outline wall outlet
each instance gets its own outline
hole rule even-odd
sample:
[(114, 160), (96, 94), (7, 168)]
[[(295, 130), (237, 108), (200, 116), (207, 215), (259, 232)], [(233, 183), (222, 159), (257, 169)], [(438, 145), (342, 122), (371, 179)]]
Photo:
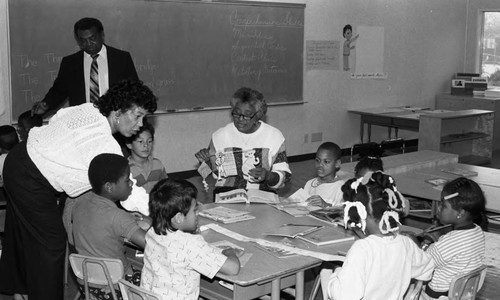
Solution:
[(304, 143), (308, 143), (309, 137), (308, 133), (307, 135), (306, 133), (304, 136)]
[(319, 133), (311, 133), (311, 142), (321, 142), (323, 140), (322, 136), (322, 132), (317, 132)]

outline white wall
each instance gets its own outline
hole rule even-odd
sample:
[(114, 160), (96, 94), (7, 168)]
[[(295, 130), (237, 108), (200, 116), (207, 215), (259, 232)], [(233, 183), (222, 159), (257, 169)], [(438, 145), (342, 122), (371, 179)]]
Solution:
[[(351, 80), (345, 71), (304, 71), (304, 96), (305, 104), (269, 107), (267, 122), (283, 131), (287, 142), (287, 154), (291, 156), (315, 152), (321, 142), (304, 143), (304, 136), (319, 132), (323, 133), (323, 141), (334, 141), (344, 148), (359, 142), (359, 117), (348, 113), (349, 109), (381, 106), (412, 105), (433, 107), (435, 94), (449, 90), (449, 82), (453, 73), (463, 71), (467, 7), (467, 0), (306, 0), (305, 21), (305, 40), (343, 40), (342, 29), (344, 25), (384, 27), (385, 35), (384, 71), (388, 73), (388, 80)], [(208, 145), (212, 131), (231, 121), (227, 110), (159, 115), (155, 117), (157, 129), (155, 155), (165, 163), (168, 172), (192, 170), (196, 167), (195, 151)], [(385, 138), (386, 128), (373, 128), (372, 139), (379, 141)], [(4, 71), (6, 45), (2, 44), (0, 51), (0, 69)], [(402, 137), (409, 138), (417, 137), (413, 132), (399, 132)], [(2, 93), (9, 85), (0, 76)], [(2, 12), (6, 10), (6, 0), (0, 0)], [(4, 41), (6, 32), (0, 30), (0, 40)], [(305, 3), (303, 1), (280, 1), (275, 2)]]

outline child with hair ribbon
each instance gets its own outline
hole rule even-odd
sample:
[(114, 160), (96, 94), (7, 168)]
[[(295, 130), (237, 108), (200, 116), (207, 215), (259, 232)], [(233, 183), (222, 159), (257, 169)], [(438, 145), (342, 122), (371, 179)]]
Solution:
[(364, 177), (350, 179), (342, 187), (345, 202), (344, 213), (345, 226), (354, 230), (364, 237), (356, 241), (349, 250), (342, 267), (336, 269), (334, 273), (328, 276), (322, 271), (322, 284), (329, 298), (337, 300), (350, 299), (402, 299), (413, 277), (418, 280), (427, 280), (431, 278), (434, 267), (431, 257), (421, 249), (409, 237), (399, 234), (399, 217), (404, 208), (404, 198), (397, 190), (393, 178), (381, 172), (374, 172), (366, 184), (362, 183)]
[(446, 225), (451, 225), (451, 231), (439, 237), (438, 241), (430, 245), (426, 251), (432, 258), (435, 263), (435, 270), (432, 279), (419, 298), (424, 300), (437, 299), (448, 299), (448, 293), (453, 277), (461, 273), (467, 273), (479, 267), (484, 263), (485, 255), (485, 236), (480, 226), (473, 222), (480, 223), (480, 219), (485, 210), (485, 198), (483, 192), (478, 184), (472, 180), (464, 177), (459, 177), (447, 183), (443, 188), (441, 196), (441, 201), (438, 211), (438, 218), (441, 224)]

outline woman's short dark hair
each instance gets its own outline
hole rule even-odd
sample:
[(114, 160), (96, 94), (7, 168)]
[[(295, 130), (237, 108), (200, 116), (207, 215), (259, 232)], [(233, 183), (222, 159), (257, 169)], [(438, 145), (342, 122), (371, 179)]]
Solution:
[(94, 104), (104, 116), (108, 117), (112, 111), (118, 111), (125, 112), (135, 106), (140, 107), (152, 114), (157, 108), (157, 98), (153, 93), (149, 87), (139, 80), (124, 80), (110, 87), (106, 94), (100, 97)]
[(254, 107), (257, 113), (259, 121), (267, 112), (267, 104), (262, 93), (256, 90), (246, 87), (241, 87), (234, 93), (230, 102), (230, 105), (233, 110), (237, 103), (241, 102), (242, 103), (248, 103)]
[(158, 182), (153, 188), (150, 193), (149, 208), (150, 217), (152, 218), (152, 227), (157, 235), (167, 235), (167, 230), (172, 231), (176, 231), (171, 222), (172, 218), (179, 212), (185, 215), (188, 213), (191, 207), (192, 200), (197, 198), (197, 189), (193, 184), (185, 180), (163, 179)]

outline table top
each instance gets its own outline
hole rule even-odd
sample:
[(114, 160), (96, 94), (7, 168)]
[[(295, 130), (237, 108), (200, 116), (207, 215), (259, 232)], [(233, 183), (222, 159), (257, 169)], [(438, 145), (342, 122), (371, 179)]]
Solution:
[(479, 184), (486, 198), (486, 210), (494, 212), (500, 212), (500, 201), (497, 200), (500, 193), (500, 170), (496, 169), (478, 166), (456, 163), (442, 165), (428, 168), (424, 168), (394, 175), (398, 188), (402, 193), (411, 196), (423, 198), (436, 201), (440, 201), (441, 189), (435, 187), (425, 180), (441, 178), (449, 181), (459, 177), (459, 175), (451, 174), (444, 171), (457, 168), (478, 173), (479, 175), (467, 177)]
[(447, 119), (454, 118), (460, 118), (466, 116), (474, 116), (488, 114), (493, 113), (493, 111), (474, 109), (451, 111), (452, 110), (435, 109), (425, 108), (410, 106), (399, 106), (397, 107), (381, 107), (357, 109), (349, 110), (349, 112), (356, 114), (370, 116), (376, 116), (389, 118), (404, 119), (411, 119), (418, 120), (421, 115), (425, 115), (431, 117)]
[[(259, 248), (252, 243), (238, 241), (217, 232), (210, 230), (201, 232), (206, 241), (210, 243), (222, 240), (227, 240), (244, 248), (246, 253), (250, 253), (253, 255), (242, 269), (241, 267), (239, 274), (233, 276), (218, 274), (217, 277), (229, 282), (244, 286), (269, 281), (275, 278), (290, 275), (302, 270), (308, 269), (320, 264), (321, 260), (317, 258), (306, 256), (294, 256), (286, 258), (278, 258)], [(289, 223), (298, 224), (304, 224), (323, 225), (334, 230), (345, 231), (340, 227), (334, 226), (309, 216), (299, 217), (294, 217), (265, 204), (225, 204), (221, 206), (249, 212), (256, 217), (255, 219), (236, 223), (228, 224), (216, 223), (220, 226), (247, 237), (262, 239), (275, 242), (281, 241), (284, 237), (267, 236), (262, 233), (271, 231), (280, 227), (281, 225)], [(354, 241), (348, 241), (322, 246), (317, 246), (298, 239), (288, 239), (292, 244), (298, 248), (306, 250), (336, 255), (340, 252), (346, 253)], [(214, 222), (201, 216), (199, 219), (201, 225)], [(214, 207), (219, 204), (205, 204), (204, 208)]]

